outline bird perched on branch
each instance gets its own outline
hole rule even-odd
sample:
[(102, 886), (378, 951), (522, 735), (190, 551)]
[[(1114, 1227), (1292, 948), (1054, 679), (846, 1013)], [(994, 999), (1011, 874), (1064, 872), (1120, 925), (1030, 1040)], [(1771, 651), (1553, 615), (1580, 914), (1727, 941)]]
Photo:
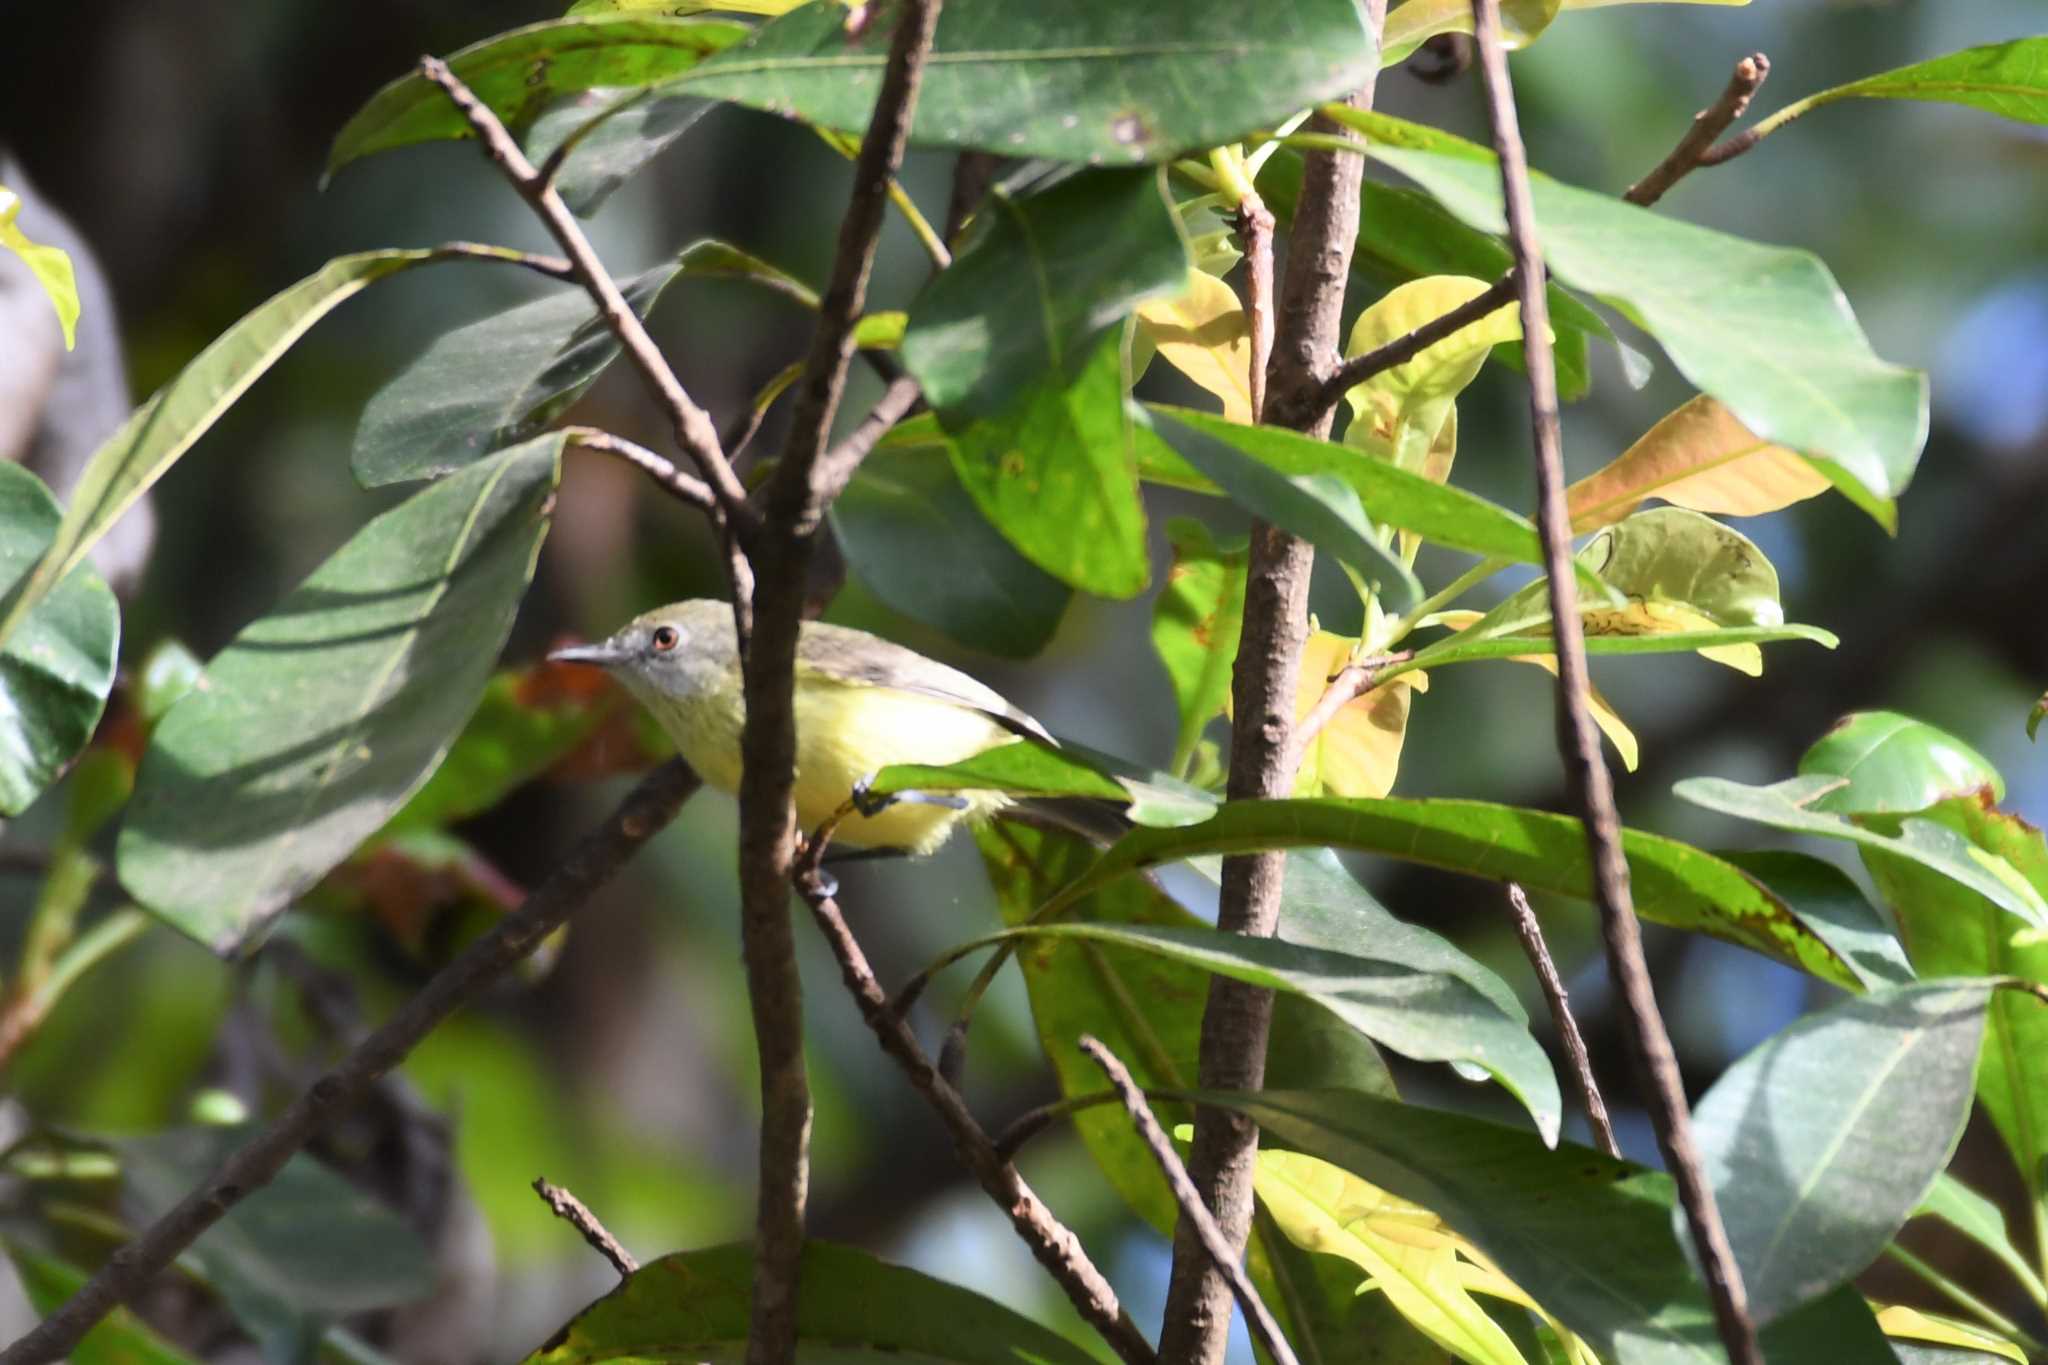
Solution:
[[(958, 670), (861, 630), (806, 621), (798, 638), (794, 701), (797, 746), (794, 803), (801, 828), (816, 831), (881, 769), (892, 764), (949, 765), (1023, 738), (1056, 744), (1044, 727), (992, 689)], [(733, 794), (740, 785), (743, 690), (731, 607), (699, 598), (665, 606), (638, 617), (602, 642), (553, 651), (550, 660), (605, 667), (654, 715), (684, 757), (707, 783)], [(836, 842), (853, 848), (900, 850), (919, 857), (937, 849), (963, 821), (983, 820), (1009, 804), (1007, 796), (993, 791), (964, 791), (943, 796), (918, 795), (848, 814), (833, 833)]]

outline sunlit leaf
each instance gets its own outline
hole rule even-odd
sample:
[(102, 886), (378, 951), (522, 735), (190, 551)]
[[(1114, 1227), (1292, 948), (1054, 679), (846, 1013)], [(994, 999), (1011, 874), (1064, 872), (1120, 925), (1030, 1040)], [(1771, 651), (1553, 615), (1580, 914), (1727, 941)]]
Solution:
[(1245, 545), (1228, 548), (1217, 544), (1204, 522), (1174, 517), (1165, 528), (1174, 553), (1166, 581), (1154, 603), (1151, 636), (1175, 694), (1179, 720), (1172, 767), (1183, 773), (1209, 720), (1222, 713), (1230, 698), (1231, 676), (1241, 633), (1248, 555)]
[(1822, 91), (1795, 102), (1802, 111), (1847, 98), (1883, 98), (1963, 104), (2023, 123), (2048, 125), (2048, 37), (2033, 37), (1966, 49)]
[(75, 273), (69, 255), (59, 248), (35, 243), (15, 224), (22, 204), (19, 195), (0, 184), (0, 249), (10, 250), (21, 259), (49, 299), (58, 316), (66, 349), (73, 348), (77, 321), (81, 308)]
[[(1344, 443), (1387, 457), (1404, 469), (1421, 473), (1460, 392), (1473, 381), (1494, 346), (1520, 340), (1521, 330), (1517, 309), (1499, 308), (1424, 349), (1414, 357), (1347, 390), (1345, 397), (1354, 415)], [(1359, 314), (1343, 351), (1346, 359), (1372, 351), (1471, 301), (1490, 287), (1490, 282), (1461, 276), (1433, 276), (1400, 285)]]
[[(1390, 66), (1405, 60), (1429, 38), (1445, 33), (1472, 33), (1471, 6), (1458, 0), (1407, 0), (1389, 11), (1383, 38), (1382, 64)], [(1504, 47), (1513, 50), (1534, 42), (1562, 11), (1639, 3), (1677, 3), (1744, 5), (1750, 0), (1508, 0), (1500, 6)]]
[[(1589, 685), (1587, 699), (1589, 711), (1596, 724), (1615, 748), (1628, 771), (1635, 771), (1639, 760), (1639, 746), (1632, 731), (1598, 689)], [(1435, 614), (1433, 622), (1462, 631), (1482, 619), (1482, 614), (1475, 611), (1447, 611)], [(1550, 651), (1506, 656), (1509, 661), (1534, 665), (1556, 677), (1558, 669), (1555, 655)]]
[[(744, 23), (726, 20), (645, 16), (634, 18), (563, 18), (515, 28), (458, 51), (446, 59), (451, 70), (517, 135), (555, 98), (593, 88), (638, 86), (687, 72), (709, 55), (744, 39), (752, 30)], [(366, 155), (422, 142), (472, 137), (470, 125), (439, 87), (415, 69), (385, 85), (341, 128), (329, 153), (325, 176)]]
[[(1993, 1358), (2000, 1358), (2027, 1365), (2027, 1355), (2017, 1345), (1990, 1334), (1977, 1325), (1940, 1316), (1906, 1305), (1892, 1305), (1877, 1309), (1876, 1318), (1879, 1326), (1889, 1338), (1911, 1342), (1924, 1342)], [(1940, 1365), (1963, 1365), (1946, 1353), (1936, 1359)], [(1902, 1365), (1922, 1365), (1919, 1361), (1902, 1356)]]
[(1170, 298), (1154, 300), (1140, 305), (1136, 313), (1140, 335), (1154, 347), (1160, 357), (1221, 401), (1224, 419), (1249, 425), (1257, 420), (1251, 411), (1250, 367), (1251, 343), (1247, 319), (1237, 295), (1221, 278), (1192, 268), (1185, 291)]
[(1651, 496), (1702, 513), (1747, 516), (1770, 512), (1826, 491), (1832, 483), (1797, 453), (1759, 439), (1718, 400), (1699, 395), (1665, 417), (1606, 467), (1574, 483), (1566, 492), (1575, 533), (1591, 530), (1625, 518)]
[[(1414, 670), (1366, 691), (1339, 709), (1310, 741), (1303, 755), (1294, 790), (1298, 796), (1383, 797), (1392, 787), (1398, 770), (1413, 693), (1428, 691), (1427, 673)], [(1322, 698), (1331, 679), (1348, 664), (1358, 641), (1317, 630), (1304, 643), (1297, 694), (1297, 720), (1308, 715)]]
[(1992, 1201), (1945, 1172), (1940, 1175), (1913, 1215), (1937, 1217), (1994, 1255), (2037, 1302), (2048, 1296), (2039, 1276), (2011, 1238), (2003, 1211)]
[(1841, 815), (1915, 812), (1949, 798), (1988, 789), (1994, 802), (2005, 797), (2005, 783), (1995, 768), (1970, 745), (1932, 725), (1893, 711), (1856, 712), (1841, 719), (1801, 757), (1797, 770), (1800, 776), (1837, 778), (1839, 784), (1808, 803), (1807, 809)]
[(122, 882), (147, 908), (220, 954), (233, 957), (255, 946), (288, 903), (383, 825), (438, 765), (481, 695), (529, 579), (553, 499), (563, 438), (555, 433), (485, 458), (372, 520), (268, 615), (249, 625), (209, 664), (205, 678), (160, 723), (142, 767), (117, 849)]
[(1849, 965), (1866, 988), (1911, 982), (1916, 976), (1891, 922), (1874, 907), (1865, 892), (1837, 865), (1806, 853), (1774, 849), (1722, 850), (1718, 855), (1744, 871), (1780, 899)]

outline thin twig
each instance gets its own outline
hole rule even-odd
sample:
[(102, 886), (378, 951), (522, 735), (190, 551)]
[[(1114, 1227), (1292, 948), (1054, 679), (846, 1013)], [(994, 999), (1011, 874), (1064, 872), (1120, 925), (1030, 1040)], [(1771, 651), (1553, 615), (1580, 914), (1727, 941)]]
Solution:
[(1298, 768), (1315, 738), (1343, 708), (1373, 688), (1381, 672), (1414, 658), (1413, 650), (1371, 656), (1346, 666), (1329, 679), (1324, 692), (1312, 710), (1296, 724), (1292, 738), (1291, 767)]
[(1500, 170), (1509, 236), (1518, 274), (1536, 459), (1539, 528), (1544, 545), (1558, 674), (1557, 739), (1572, 796), (1583, 818), (1609, 966), (1623, 997), (1631, 1053), (1646, 1088), (1661, 1149), (1674, 1179), (1705, 1277), (1721, 1338), (1734, 1365), (1760, 1365), (1762, 1358), (1740, 1275), (1694, 1140), (1679, 1068), (1657, 1006), (1633, 907), (1610, 780), (1587, 702), (1589, 682), (1572, 566), (1570, 519), (1565, 497), (1554, 361), (1551, 355), (1543, 271), (1527, 167), (1501, 35), (1498, 0), (1473, 0), (1475, 25)]
[(1596, 1140), (1606, 1154), (1619, 1158), (1622, 1154), (1592, 1066), (1589, 1051), (1569, 1004), (1568, 995), (1546, 943), (1539, 922), (1521, 886), (1513, 881), (1505, 884), (1513, 926), (1543, 990), (1554, 1023), (1564, 1047)]
[(1276, 219), (1255, 192), (1246, 195), (1237, 206), (1235, 226), (1243, 243), (1246, 268), (1245, 292), (1250, 351), (1247, 381), (1251, 421), (1262, 422), (1274, 336), (1273, 239)]
[(743, 488), (724, 453), (710, 416), (693, 401), (598, 257), (556, 188), (532, 165), (496, 115), (440, 60), (430, 56), (421, 58), (420, 71), (444, 91), (476, 133), (491, 158), (567, 254), (575, 278), (590, 292), (607, 324), (656, 393), (674, 425), (677, 441), (716, 493), (724, 515), (743, 525), (753, 520)]
[(554, 1214), (574, 1227), (587, 1243), (610, 1263), (623, 1280), (639, 1270), (639, 1264), (629, 1251), (616, 1239), (590, 1209), (571, 1192), (541, 1177), (535, 1177), (532, 1187)]
[(33, 1330), (0, 1353), (0, 1365), (49, 1365), (68, 1356), (89, 1330), (117, 1305), (130, 1300), (243, 1198), (264, 1186), (315, 1133), (356, 1103), (448, 1016), (474, 999), (545, 940), (659, 830), (667, 825), (699, 781), (681, 760), (671, 760), (644, 778), (603, 825), (584, 837), (520, 907), (463, 952), (254, 1137), (231, 1154), (212, 1175), (131, 1242), (117, 1250), (83, 1287)]
[(1516, 273), (1512, 269), (1482, 293), (1467, 302), (1370, 351), (1349, 359), (1323, 382), (1314, 399), (1317, 415), (1331, 413), (1350, 389), (1382, 373), (1415, 358), (1423, 350), (1515, 301)]
[(1656, 202), (1682, 178), (1701, 165), (1715, 164), (1726, 156), (1709, 160), (1714, 145), (1725, 130), (1741, 117), (1770, 72), (1769, 59), (1759, 51), (1738, 62), (1725, 89), (1715, 103), (1695, 115), (1692, 125), (1670, 153), (1622, 196), (1626, 201), (1646, 208)]
[(837, 904), (812, 878), (797, 886), (840, 966), (844, 983), (884, 1052), (900, 1065), (913, 1088), (928, 1102), (952, 1135), (961, 1160), (1008, 1219), (1022, 1241), (1059, 1284), (1078, 1312), (1127, 1365), (1158, 1365), (1158, 1356), (1120, 1305), (1114, 1291), (1077, 1238), (1034, 1193), (1012, 1163), (1001, 1156), (957, 1091), (942, 1078), (908, 1026), (896, 1015)]
[(1300, 1365), (1291, 1346), (1240, 1264), (1241, 1250), (1231, 1245), (1201, 1200), (1173, 1146), (1150, 1109), (1143, 1094), (1121, 1061), (1096, 1038), (1083, 1034), (1077, 1046), (1101, 1068), (1120, 1097), (1139, 1134), (1159, 1166), (1179, 1206), (1183, 1218), (1193, 1223), (1216, 1269), (1224, 1275), (1245, 1315), (1251, 1331), (1276, 1365)]
[(814, 483), (821, 497), (828, 503), (837, 497), (878, 442), (916, 407), (923, 396), (917, 379), (906, 376), (891, 384), (859, 424), (835, 445), (820, 456), (814, 474)]
[[(1353, 139), (1340, 151), (1314, 151), (1303, 158), (1302, 183), (1279, 296), (1262, 420), (1321, 438), (1328, 434), (1333, 410), (1316, 399), (1339, 351), (1343, 304), (1358, 233), (1363, 160)], [(1227, 797), (1234, 800), (1288, 796), (1296, 776), (1289, 762), (1314, 551), (1306, 542), (1262, 520), (1251, 527), (1241, 642), (1232, 675), (1233, 720)], [(1177, 1222), (1160, 1354), (1177, 1365), (1221, 1365), (1234, 1308), (1230, 1290), (1188, 1217)], [(1197, 1081), (1204, 1089), (1254, 1091), (1262, 1086), (1274, 996), (1262, 988), (1216, 976), (1207, 991), (1198, 1051)], [(1241, 1253), (1251, 1230), (1258, 1127), (1242, 1114), (1198, 1107), (1188, 1163), (1190, 1177), (1230, 1246)], [(1284, 877), (1284, 853), (1228, 855), (1223, 863), (1217, 927), (1225, 931), (1269, 938), (1276, 930)], [(1375, 40), (1384, 26), (1386, 0), (1366, 0), (1365, 16)], [(1378, 76), (1374, 69), (1350, 102), (1370, 109)], [(1344, 130), (1318, 113), (1315, 126), (1334, 135)]]
[(623, 437), (591, 427), (574, 426), (563, 429), (574, 446), (617, 457), (645, 473), (658, 485), (680, 500), (707, 511), (716, 510), (716, 498), (708, 485), (676, 467), (672, 461)]
[(1005, 1161), (1012, 1161), (1021, 1147), (1044, 1131), (1053, 1123), (1087, 1109), (1120, 1102), (1115, 1091), (1099, 1091), (1046, 1103), (1020, 1114), (993, 1139), (995, 1152)]
[(547, 277), (567, 282), (575, 282), (577, 278), (573, 265), (567, 258), (538, 254), (496, 245), (452, 240), (433, 249), (438, 253), (450, 257), (515, 265)]
[(811, 1109), (805, 1063), (801, 986), (788, 901), (799, 841), (792, 801), (796, 752), (794, 693), (797, 640), (806, 607), (813, 550), (831, 495), (858, 463), (822, 459), (841, 401), (891, 186), (906, 148), (923, 69), (935, 32), (941, 0), (909, 0), (900, 7), (872, 116), (855, 160), (853, 188), (843, 217), (803, 376), (797, 383), (791, 431), (776, 468), (760, 492), (757, 518), (736, 525), (738, 542), (754, 574), (750, 632), (743, 655), (739, 865), (742, 944), (759, 1061), (762, 1105), (752, 1313), (746, 1365), (787, 1365), (795, 1357), (799, 1263), (803, 1244)]

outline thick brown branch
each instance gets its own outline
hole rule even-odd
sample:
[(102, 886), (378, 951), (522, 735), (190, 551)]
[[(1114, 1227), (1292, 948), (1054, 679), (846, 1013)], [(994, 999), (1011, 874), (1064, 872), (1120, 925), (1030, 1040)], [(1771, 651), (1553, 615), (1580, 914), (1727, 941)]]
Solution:
[(787, 1365), (795, 1356), (799, 1257), (803, 1243), (811, 1111), (804, 1057), (802, 999), (788, 902), (799, 838), (792, 804), (796, 748), (793, 696), (797, 634), (805, 612), (811, 558), (829, 496), (850, 477), (858, 460), (823, 458), (844, 388), (891, 184), (903, 157), (924, 63), (935, 31), (940, 0), (909, 0), (893, 13), (896, 25), (873, 115), (855, 162), (854, 183), (803, 376), (797, 383), (791, 434), (751, 524), (739, 524), (739, 543), (754, 575), (750, 627), (743, 658), (744, 710), (739, 847), (742, 942), (760, 1066), (762, 1101), (753, 1306), (746, 1365)]
[(1289, 1342), (1250, 1281), (1240, 1261), (1241, 1249), (1232, 1246), (1207, 1210), (1172, 1145), (1129, 1072), (1107, 1047), (1091, 1036), (1083, 1035), (1078, 1041), (1079, 1048), (1101, 1068), (1120, 1097), (1139, 1134), (1166, 1179), (1184, 1219), (1193, 1223), (1216, 1270), (1227, 1279), (1254, 1335), (1276, 1365), (1299, 1365)]
[(1570, 520), (1565, 496), (1554, 363), (1550, 348), (1544, 277), (1527, 168), (1501, 34), (1497, 0), (1473, 0), (1475, 27), (1501, 173), (1510, 243), (1518, 274), (1535, 449), (1539, 526), (1544, 546), (1558, 667), (1557, 739), (1571, 794), (1584, 822), (1609, 966), (1624, 1002), (1631, 1053), (1644, 1082), (1661, 1149), (1674, 1177), (1711, 1298), (1720, 1335), (1734, 1365), (1759, 1365), (1762, 1359), (1740, 1275), (1697, 1150), (1676, 1057), (1657, 1007), (1633, 906), (1611, 785), (1588, 704), (1589, 681), (1572, 565)]
[(491, 158), (565, 251), (577, 280), (591, 294), (607, 324), (659, 398), (674, 425), (677, 441), (716, 493), (725, 515), (742, 524), (751, 519), (743, 487), (725, 456), (710, 416), (691, 398), (598, 257), (581, 228), (553, 185), (532, 165), (496, 115), (440, 59), (425, 56), (419, 66), (424, 75), (444, 91), (476, 133)]
[[(1307, 153), (1279, 298), (1260, 420), (1320, 437), (1329, 432), (1331, 412), (1316, 400), (1338, 353), (1343, 303), (1358, 231), (1362, 157), (1354, 151), (1319, 150)], [(1286, 797), (1293, 787), (1292, 732), (1313, 552), (1307, 542), (1259, 521), (1252, 527), (1242, 637), (1233, 673), (1233, 713), (1228, 798)], [(1160, 1354), (1177, 1365), (1218, 1365), (1224, 1353), (1232, 1310), (1231, 1292), (1190, 1219), (1182, 1217), (1177, 1226)], [(1270, 991), (1220, 977), (1212, 979), (1204, 1011), (1196, 1074), (1203, 1088), (1248, 1091), (1262, 1087), (1273, 1004)], [(1257, 1126), (1237, 1113), (1198, 1107), (1188, 1164), (1191, 1179), (1231, 1247), (1240, 1255), (1250, 1232)], [(1225, 858), (1217, 923), (1223, 931), (1271, 937), (1278, 923), (1285, 855), (1271, 852)], [(1367, 17), (1376, 38), (1383, 25), (1386, 0), (1367, 0)], [(1375, 86), (1370, 78), (1351, 103), (1369, 109)], [(1342, 128), (1319, 115), (1311, 128), (1342, 137)]]
[(1516, 292), (1516, 274), (1512, 269), (1480, 295), (1404, 335), (1348, 360), (1323, 382), (1314, 400), (1317, 418), (1324, 421), (1350, 389), (1386, 371), (1411, 360), (1427, 348), (1514, 301)]
[(0, 1353), (0, 1365), (44, 1365), (64, 1359), (94, 1325), (117, 1305), (131, 1299), (231, 1208), (270, 1180), (319, 1129), (359, 1101), (375, 1082), (403, 1060), (437, 1024), (474, 999), (564, 923), (636, 851), (671, 820), (699, 780), (680, 760), (671, 760), (641, 781), (603, 826), (583, 838), (553, 873), (510, 915), (461, 954), (252, 1139), (230, 1155), (210, 1177), (131, 1242), (119, 1249), (77, 1293), (31, 1332)]
[(1570, 1008), (1568, 995), (1555, 963), (1550, 954), (1538, 920), (1521, 886), (1510, 881), (1505, 887), (1514, 928), (1542, 988), (1554, 1025), (1559, 1032), (1597, 1144), (1611, 1156), (1621, 1157), (1621, 1151), (1595, 1075), (1587, 1045)]
[(1731, 124), (1741, 117), (1769, 74), (1770, 64), (1765, 54), (1755, 53), (1737, 63), (1726, 87), (1715, 103), (1697, 114), (1686, 134), (1663, 160), (1625, 193), (1627, 202), (1646, 207), (1655, 203), (1677, 182), (1699, 166), (1716, 164), (1736, 152), (1715, 155), (1715, 143)]
[(599, 1252), (623, 1279), (638, 1271), (638, 1261), (609, 1231), (590, 1209), (571, 1192), (541, 1177), (536, 1177), (531, 1186), (555, 1215), (571, 1225), (593, 1249)]
[(677, 468), (672, 461), (627, 439), (595, 428), (574, 426), (563, 429), (574, 446), (614, 456), (639, 469), (657, 484), (680, 500), (708, 511), (716, 511), (716, 498), (708, 485)]
[(1033, 1192), (1012, 1163), (1001, 1155), (956, 1090), (943, 1079), (906, 1024), (893, 1010), (836, 902), (811, 878), (798, 888), (840, 966), (846, 987), (884, 1051), (901, 1066), (912, 1086), (926, 1099), (950, 1132), (961, 1160), (1010, 1221), (1018, 1236), (1059, 1284), (1078, 1312), (1127, 1365), (1157, 1365), (1158, 1357), (1119, 1303), (1115, 1293), (1076, 1237)]

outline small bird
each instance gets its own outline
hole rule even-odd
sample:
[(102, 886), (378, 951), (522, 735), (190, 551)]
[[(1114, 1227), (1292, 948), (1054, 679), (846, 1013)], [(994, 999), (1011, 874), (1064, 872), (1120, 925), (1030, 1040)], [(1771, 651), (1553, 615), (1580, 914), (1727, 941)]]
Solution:
[[(955, 669), (858, 629), (807, 621), (799, 634), (794, 696), (797, 748), (794, 796), (799, 825), (810, 832), (841, 810), (877, 771), (892, 764), (949, 765), (1022, 738), (1056, 744), (1044, 727), (983, 683)], [(736, 794), (742, 774), (743, 691), (731, 607), (715, 600), (695, 599), (664, 606), (640, 616), (600, 643), (555, 650), (550, 660), (605, 667), (654, 715), (679, 751), (708, 784)], [(1010, 803), (1002, 792), (965, 791), (941, 797), (906, 798), (870, 813), (850, 813), (834, 832), (835, 842), (856, 849), (899, 850), (919, 857), (937, 850), (962, 822), (986, 819)]]

